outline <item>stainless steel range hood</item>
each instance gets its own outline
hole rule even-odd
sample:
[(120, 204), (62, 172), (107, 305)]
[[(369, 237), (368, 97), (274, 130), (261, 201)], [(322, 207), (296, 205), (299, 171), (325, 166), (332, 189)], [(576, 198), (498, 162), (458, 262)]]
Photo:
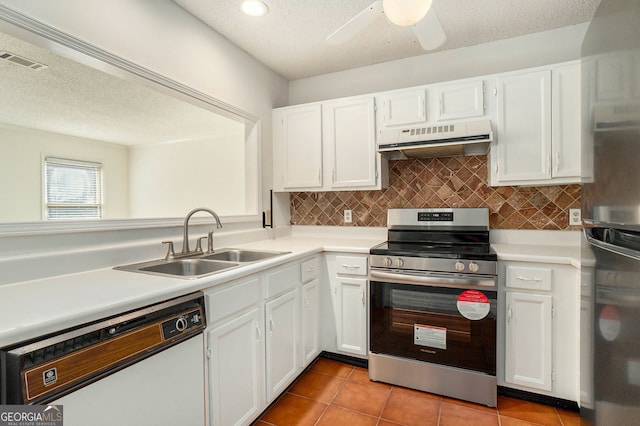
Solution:
[(386, 158), (390, 160), (396, 160), (412, 158), (425, 158), (467, 155), (480, 155), (487, 154), (493, 137), (490, 120), (473, 121), (431, 126), (412, 127), (389, 130), (382, 130), (378, 136), (378, 151)]

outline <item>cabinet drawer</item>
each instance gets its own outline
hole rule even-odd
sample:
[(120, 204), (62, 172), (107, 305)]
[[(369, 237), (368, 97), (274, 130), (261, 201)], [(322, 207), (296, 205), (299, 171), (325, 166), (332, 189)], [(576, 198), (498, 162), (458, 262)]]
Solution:
[(318, 257), (314, 257), (305, 261), (300, 264), (301, 282), (304, 283), (311, 281), (319, 276), (320, 262)]
[(336, 256), (336, 269), (338, 274), (358, 275), (365, 276), (367, 275), (367, 257), (353, 256)]
[(514, 288), (536, 290), (551, 291), (552, 269), (550, 268), (532, 267), (516, 266), (508, 265), (506, 268), (506, 288)]
[(284, 268), (269, 272), (265, 274), (265, 297), (270, 298), (292, 288), (293, 288), (299, 284), (299, 264), (295, 264)]
[(206, 298), (209, 320), (212, 323), (257, 304), (261, 299), (261, 287), (259, 278), (254, 278), (249, 280), (234, 284), (223, 290), (206, 293)]

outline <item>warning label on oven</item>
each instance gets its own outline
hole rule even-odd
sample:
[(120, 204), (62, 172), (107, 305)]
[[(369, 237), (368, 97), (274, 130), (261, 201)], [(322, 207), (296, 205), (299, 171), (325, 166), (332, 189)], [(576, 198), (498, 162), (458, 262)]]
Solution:
[(446, 333), (447, 329), (442, 327), (429, 326), (427, 325), (414, 324), (414, 344), (441, 349), (446, 349)]
[(490, 301), (483, 293), (477, 290), (466, 290), (460, 294), (457, 300), (457, 308), (461, 315), (470, 320), (480, 320), (486, 317), (490, 311)]

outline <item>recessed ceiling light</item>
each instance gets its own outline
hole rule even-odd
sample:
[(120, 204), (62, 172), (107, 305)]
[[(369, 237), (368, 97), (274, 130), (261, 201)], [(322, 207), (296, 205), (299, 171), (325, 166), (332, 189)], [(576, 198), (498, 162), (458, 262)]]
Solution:
[(249, 16), (256, 17), (265, 16), (268, 12), (268, 7), (263, 1), (257, 0), (244, 0), (241, 5), (241, 9), (243, 13)]

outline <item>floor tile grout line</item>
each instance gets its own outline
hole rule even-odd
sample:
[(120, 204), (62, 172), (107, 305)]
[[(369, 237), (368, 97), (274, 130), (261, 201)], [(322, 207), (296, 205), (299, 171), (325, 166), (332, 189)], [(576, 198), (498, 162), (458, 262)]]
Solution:
[(383, 415), (385, 409), (392, 391), (393, 387), (390, 387), (387, 392), (387, 395), (379, 413), (378, 420), (376, 424), (379, 425), (379, 424), (382, 420), (386, 420), (387, 419), (383, 419), (382, 415)]
[[(347, 383), (348, 378), (352, 375), (356, 368), (352, 368), (351, 371), (347, 377), (341, 377), (339, 376), (326, 374), (326, 376), (330, 376), (330, 377), (342, 379), (342, 383), (341, 384), (323, 411), (314, 424), (314, 426), (318, 425), (322, 418), (333, 404), (337, 396)], [(321, 401), (315, 400), (317, 403)], [(311, 371), (313, 370), (308, 370)]]

